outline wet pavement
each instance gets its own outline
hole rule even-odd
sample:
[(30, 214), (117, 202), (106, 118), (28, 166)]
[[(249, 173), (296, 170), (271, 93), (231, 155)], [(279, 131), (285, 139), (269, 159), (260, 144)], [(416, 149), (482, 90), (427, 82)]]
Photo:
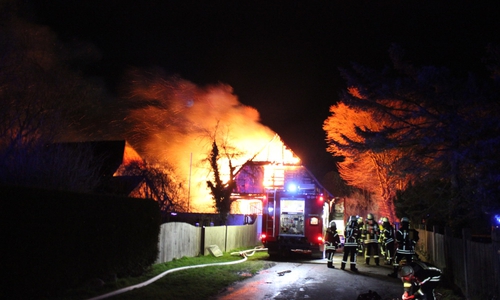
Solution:
[(383, 265), (377, 266), (373, 265), (365, 265), (363, 259), (359, 257), (357, 267), (360, 273), (355, 273), (349, 270), (349, 266), (344, 270), (340, 270), (341, 258), (341, 252), (334, 257), (334, 269), (327, 268), (326, 259), (309, 260), (293, 259), (286, 261), (275, 261), (276, 265), (266, 270), (262, 270), (259, 274), (232, 285), (213, 299), (224, 300), (236, 299), (243, 300), (286, 299), (323, 299), (356, 300), (359, 295), (370, 290), (378, 293), (384, 299), (397, 299), (401, 297), (403, 290), (401, 280), (386, 276), (393, 270), (391, 266)]

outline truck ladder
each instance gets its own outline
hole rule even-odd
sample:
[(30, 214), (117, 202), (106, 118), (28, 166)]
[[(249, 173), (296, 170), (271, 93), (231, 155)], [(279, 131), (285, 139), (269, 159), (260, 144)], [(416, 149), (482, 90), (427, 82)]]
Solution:
[(265, 215), (265, 231), (267, 234), (272, 233), (271, 236), (274, 237), (276, 236), (275, 228), (276, 224), (275, 220), (276, 212), (276, 192), (274, 191), (272, 192), (268, 192), (267, 195), (267, 204), (265, 208), (264, 209), (266, 210)]

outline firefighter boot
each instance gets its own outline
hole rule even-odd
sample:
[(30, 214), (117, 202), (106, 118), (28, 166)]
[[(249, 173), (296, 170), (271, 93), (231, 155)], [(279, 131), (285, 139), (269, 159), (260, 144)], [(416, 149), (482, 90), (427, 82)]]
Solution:
[(351, 264), (350, 270), (357, 273), (358, 271), (358, 269), (357, 269), (355, 264)]
[(376, 266), (379, 266), (380, 262), (380, 258), (378, 257), (376, 257), (375, 260)]
[(345, 270), (345, 267), (346, 263), (342, 262), (341, 265), (341, 269), (344, 270)]
[(333, 265), (333, 258), (334, 254), (335, 253), (331, 252), (327, 254), (327, 264), (328, 268), (336, 268)]
[(365, 261), (366, 265), (369, 265), (370, 259), (370, 257), (366, 257), (368, 258), (365, 258)]
[(388, 276), (395, 278), (399, 277), (398, 276), (398, 268), (399, 267), (395, 266), (393, 268), (393, 273), (388, 274)]

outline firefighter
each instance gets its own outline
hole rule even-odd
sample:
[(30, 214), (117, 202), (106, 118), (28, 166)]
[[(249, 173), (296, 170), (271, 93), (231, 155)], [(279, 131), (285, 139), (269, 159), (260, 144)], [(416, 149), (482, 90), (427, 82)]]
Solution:
[(386, 249), (385, 244), (383, 241), (383, 220), (385, 218), (380, 218), (378, 222), (379, 226), (380, 233), (378, 243), (379, 243), (380, 255), (380, 256), (385, 258), (387, 254), (387, 250)]
[(414, 229), (410, 228), (410, 223), (409, 218), (403, 217), (401, 220), (401, 228), (396, 231), (396, 258), (393, 264), (393, 273), (387, 275), (392, 277), (397, 278), (397, 276), (399, 265), (402, 259), (405, 258), (407, 264), (411, 263), (415, 254), (415, 246), (419, 239), (418, 231)]
[(440, 269), (430, 264), (420, 261), (414, 261), (407, 265), (403, 266), (400, 272), (400, 276), (403, 283), (404, 293), (401, 300), (413, 299), (432, 300), (430, 299), (436, 300), (434, 291), (438, 284), (442, 273)]
[(395, 253), (394, 229), (389, 220), (387, 217), (383, 217), (381, 221), (382, 221), (382, 229), (380, 237), (381, 245), (383, 245), (384, 249), (384, 256), (386, 261), (385, 264), (388, 265), (392, 265), (393, 260)]
[(360, 232), (358, 238), (357, 242), (358, 244), (358, 254), (361, 254), (361, 256), (364, 252), (364, 241), (365, 237), (364, 230), (365, 224), (363, 221), (363, 217), (358, 217), (357, 222), (358, 228)]
[(380, 234), (380, 229), (378, 224), (375, 220), (373, 214), (369, 213), (367, 216), (367, 219), (364, 227), (365, 240), (364, 238), (365, 252), (365, 261), (366, 265), (370, 265), (370, 258), (373, 256), (376, 265), (379, 266), (380, 259), (379, 256), (379, 242), (378, 242)]
[(354, 272), (358, 272), (358, 269), (356, 267), (356, 262), (358, 242), (359, 235), (360, 233), (356, 216), (350, 216), (344, 234), (345, 240), (344, 245), (343, 256), (341, 264), (341, 269), (344, 270), (347, 263), (348, 257), (350, 257), (350, 269)]
[(326, 244), (325, 250), (327, 258), (327, 264), (328, 268), (335, 268), (333, 265), (333, 257), (336, 250), (339, 247), (340, 243), (340, 238), (337, 231), (336, 223), (332, 220), (329, 224), (329, 228), (327, 229), (325, 235), (324, 240), (325, 246)]

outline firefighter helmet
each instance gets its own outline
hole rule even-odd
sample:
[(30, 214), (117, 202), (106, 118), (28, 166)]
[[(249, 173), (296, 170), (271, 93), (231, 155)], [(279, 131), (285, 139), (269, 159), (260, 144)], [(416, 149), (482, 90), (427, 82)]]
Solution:
[(405, 222), (409, 223), (410, 222), (408, 217), (405, 217), (401, 218), (401, 221), (402, 223)]
[(363, 223), (363, 217), (361, 217), (357, 218), (358, 225), (359, 224)]
[(380, 220), (382, 220), (382, 223), (388, 223), (389, 221), (390, 220), (386, 217), (384, 217)]
[(374, 215), (371, 213), (370, 212), (367, 216), (367, 220), (374, 220)]
[(330, 221), (329, 226), (331, 228), (335, 230), (336, 230), (337, 226), (336, 228), (336, 224), (335, 221)]
[(350, 216), (348, 222), (349, 223), (350, 223), (357, 220), (356, 216)]
[(411, 266), (407, 265), (406, 265), (402, 267), (401, 266), (400, 275), (401, 278), (409, 276), (414, 274), (414, 270)]

